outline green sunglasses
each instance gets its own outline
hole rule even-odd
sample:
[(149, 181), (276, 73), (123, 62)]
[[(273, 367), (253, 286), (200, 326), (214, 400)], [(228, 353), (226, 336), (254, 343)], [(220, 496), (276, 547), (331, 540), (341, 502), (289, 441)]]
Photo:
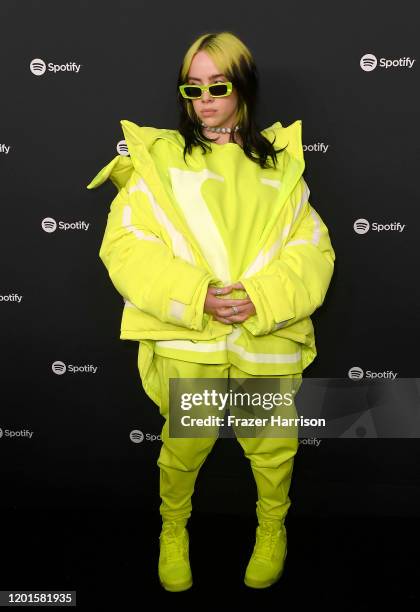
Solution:
[(231, 82), (224, 82), (222, 83), (215, 83), (206, 85), (188, 84), (179, 85), (179, 89), (183, 97), (187, 99), (199, 99), (206, 90), (213, 97), (224, 97), (230, 95), (233, 87)]

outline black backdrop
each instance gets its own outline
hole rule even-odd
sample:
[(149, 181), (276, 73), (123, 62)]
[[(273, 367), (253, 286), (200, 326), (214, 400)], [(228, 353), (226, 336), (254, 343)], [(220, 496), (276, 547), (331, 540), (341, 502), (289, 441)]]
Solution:
[[(413, 3), (317, 2), (207, 3), (205, 7), (189, 1), (167, 4), (125, 0), (105, 6), (99, 1), (1, 1), (2, 37), (0, 148), (2, 239), (0, 243), (0, 301), (2, 397), (0, 419), (3, 508), (123, 507), (157, 511), (159, 440), (132, 443), (129, 432), (159, 435), (163, 422), (155, 405), (144, 394), (137, 368), (138, 343), (118, 339), (123, 301), (112, 286), (98, 254), (109, 207), (117, 192), (110, 182), (91, 192), (85, 188), (95, 174), (117, 154), (116, 145), (124, 137), (119, 122), (124, 118), (146, 126), (177, 128), (177, 111), (174, 92), (179, 64), (190, 42), (206, 31), (230, 30), (242, 37), (253, 53), (261, 75), (260, 127), (279, 121), (285, 126), (301, 118), (306, 162), (305, 177), (311, 190), (311, 202), (328, 225), (337, 257), (335, 273), (323, 307), (313, 315), (319, 356), (303, 374), (312, 377), (345, 377), (352, 366), (376, 372), (392, 371), (410, 379), (418, 376), (419, 317), (418, 252), (419, 72), (418, 11)], [(296, 457), (290, 514), (318, 516), (418, 515), (420, 507), (418, 485), (419, 439), (323, 439), (318, 445), (302, 444)], [(250, 468), (235, 439), (220, 439), (200, 472), (194, 506), (202, 511), (253, 515), (255, 490)], [(45, 232), (41, 222), (46, 218), (77, 224), (74, 229)], [(374, 54), (379, 64), (372, 70), (362, 69), (360, 61), (367, 54)], [(404, 230), (374, 231), (373, 223), (405, 225)], [(368, 219), (370, 230), (361, 235), (353, 229), (356, 219)], [(44, 74), (34, 74), (29, 65), (38, 58), (48, 66)], [(54, 361), (62, 361), (68, 370), (61, 376), (52, 371)], [(402, 61), (388, 68), (381, 65), (381, 58)], [(67, 68), (50, 72), (49, 63)], [(71, 372), (71, 366), (84, 367), (86, 371)]]

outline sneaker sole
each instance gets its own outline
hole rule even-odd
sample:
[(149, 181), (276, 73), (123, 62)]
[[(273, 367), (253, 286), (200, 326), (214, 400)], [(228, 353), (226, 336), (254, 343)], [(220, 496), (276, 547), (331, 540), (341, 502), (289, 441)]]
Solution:
[(279, 573), (272, 579), (268, 581), (258, 581), (250, 580), (245, 577), (244, 580), (245, 585), (249, 587), (258, 589), (261, 588), (266, 588), (276, 583), (281, 577), (284, 571), (286, 556), (287, 558), (287, 548), (285, 554), (283, 561), (283, 566)]
[(160, 583), (163, 588), (168, 591), (173, 592), (177, 592), (184, 591), (192, 587), (193, 583), (193, 581), (191, 580), (187, 582), (179, 584), (171, 584), (163, 583), (160, 579)]
[(281, 577), (283, 573), (282, 569), (281, 572), (273, 579), (269, 581), (263, 582), (259, 582), (247, 579), (244, 579), (244, 581), (245, 585), (249, 587), (258, 589), (261, 588), (266, 588), (271, 586), (277, 582)]

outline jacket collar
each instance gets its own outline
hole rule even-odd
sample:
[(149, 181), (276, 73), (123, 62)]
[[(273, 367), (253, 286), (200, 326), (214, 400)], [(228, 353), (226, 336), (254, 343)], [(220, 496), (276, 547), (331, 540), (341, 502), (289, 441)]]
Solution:
[[(140, 126), (128, 120), (121, 120), (121, 124), (130, 153), (131, 151), (141, 153), (143, 144), (148, 152), (157, 138), (163, 138), (171, 142), (183, 152), (183, 145), (182, 138), (177, 130), (163, 129), (145, 126)], [(286, 145), (289, 155), (299, 161), (304, 162), (301, 139), (302, 120), (296, 120), (295, 122), (284, 128), (279, 120), (263, 130), (262, 134), (272, 141), (276, 139), (276, 147), (284, 148)]]
[[(151, 147), (157, 138), (164, 138), (169, 140), (183, 152), (183, 144), (179, 133), (175, 130), (163, 129), (146, 126), (142, 127), (128, 120), (120, 120), (130, 156), (117, 156), (102, 169), (86, 187), (91, 190), (110, 179), (119, 191), (124, 187), (131, 175), (134, 168), (148, 185), (156, 199), (179, 231), (186, 236), (197, 251), (201, 253), (200, 247), (192, 233), (183, 221), (173, 203), (168, 196), (150, 152)], [(281, 209), (303, 173), (305, 166), (302, 144), (302, 121), (298, 120), (284, 128), (279, 120), (261, 132), (271, 141), (275, 140), (275, 148), (286, 148), (288, 160), (281, 182), (280, 190), (271, 221), (266, 227), (256, 248), (255, 255), (262, 249), (276, 222)]]
[[(93, 189), (110, 179), (119, 191), (126, 184), (134, 167), (142, 176), (154, 166), (154, 162), (149, 152), (153, 144), (157, 138), (163, 138), (170, 141), (183, 152), (183, 145), (176, 130), (162, 129), (146, 126), (142, 127), (128, 120), (120, 120), (130, 156), (118, 155), (97, 174), (87, 186), (88, 189)], [(305, 166), (301, 139), (302, 121), (298, 120), (284, 128), (279, 120), (261, 132), (273, 142), (275, 136), (275, 146), (281, 148), (286, 147), (295, 172), (303, 173)]]

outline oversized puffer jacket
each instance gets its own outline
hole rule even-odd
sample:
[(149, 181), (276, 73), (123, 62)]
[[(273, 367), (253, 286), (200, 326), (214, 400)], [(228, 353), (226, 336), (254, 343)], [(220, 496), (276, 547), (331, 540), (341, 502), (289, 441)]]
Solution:
[[(212, 145), (214, 151), (203, 156), (201, 147), (194, 147), (192, 155), (183, 158), (184, 140), (177, 130), (143, 127), (124, 119), (121, 124), (130, 156), (118, 155), (103, 168), (88, 185), (88, 189), (96, 188), (109, 178), (119, 191), (111, 204), (106, 228), (99, 254), (114, 286), (124, 299), (120, 339), (140, 341), (143, 354), (143, 371), (147, 371), (154, 353), (186, 360), (207, 363), (233, 363), (249, 374), (271, 375), (301, 372), (316, 358), (315, 334), (310, 316), (323, 302), (333, 274), (335, 255), (326, 225), (309, 202), (309, 189), (302, 175), (305, 167), (301, 138), (302, 124), (300, 120), (286, 127), (277, 122), (261, 132), (278, 148), (288, 147), (278, 155), (278, 167), (264, 169), (247, 158), (238, 144)], [(240, 299), (249, 296), (257, 312), (243, 322), (230, 325), (219, 322), (203, 310), (208, 286), (223, 286), (241, 281), (246, 290), (234, 290), (222, 297), (226, 299)], [(226, 213), (237, 222), (236, 228), (228, 226)], [(229, 240), (229, 229), (234, 232), (235, 240)]]

